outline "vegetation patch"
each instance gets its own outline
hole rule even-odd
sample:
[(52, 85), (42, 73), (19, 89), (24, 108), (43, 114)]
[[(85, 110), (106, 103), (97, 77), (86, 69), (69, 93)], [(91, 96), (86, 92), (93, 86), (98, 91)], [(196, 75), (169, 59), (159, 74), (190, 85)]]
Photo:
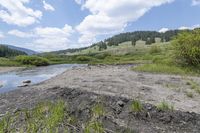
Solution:
[(136, 112), (141, 112), (143, 109), (143, 107), (140, 101), (138, 100), (134, 100), (131, 105), (131, 111)]
[(189, 85), (190, 85), (191, 89), (195, 90), (196, 92), (200, 94), (200, 85), (194, 81), (192, 80), (188, 80), (186, 84)]
[(190, 91), (186, 91), (186, 93), (187, 97), (192, 98), (194, 97), (193, 93)]
[[(47, 132), (51, 133), (56, 132), (57, 128), (58, 130), (59, 125), (64, 119), (64, 112), (66, 109), (64, 102), (60, 101), (58, 101), (58, 102), (54, 104), (52, 103), (42, 103), (36, 106), (34, 109), (30, 110), (25, 110), (21, 112), (17, 112), (14, 116), (9, 115), (9, 114), (3, 118), (0, 122), (0, 133), (11, 132), (25, 132), (30, 133), (43, 132)], [(19, 129), (16, 129), (15, 126), (19, 127)]]
[(0, 66), (21, 66), (21, 63), (20, 63), (15, 60), (11, 58), (6, 58), (0, 57)]
[(188, 31), (184, 32), (179, 34), (173, 42), (173, 45), (175, 50), (176, 56), (179, 61), (180, 62), (187, 65), (191, 65), (196, 66), (200, 64), (200, 33), (200, 29), (194, 29), (196, 30)]
[(174, 74), (178, 74), (182, 75), (188, 73), (183, 69), (182, 69), (179, 67), (166, 65), (164, 64), (143, 64), (145, 65), (141, 65), (137, 67), (131, 69), (133, 70), (145, 72), (159, 73)]
[(42, 57), (36, 56), (17, 56), (16, 59), (17, 62), (19, 62), (24, 65), (28, 65), (41, 66), (45, 66), (49, 65), (49, 63), (48, 59)]
[(157, 109), (164, 111), (173, 111), (174, 110), (174, 106), (169, 104), (165, 101), (163, 101), (157, 105)]

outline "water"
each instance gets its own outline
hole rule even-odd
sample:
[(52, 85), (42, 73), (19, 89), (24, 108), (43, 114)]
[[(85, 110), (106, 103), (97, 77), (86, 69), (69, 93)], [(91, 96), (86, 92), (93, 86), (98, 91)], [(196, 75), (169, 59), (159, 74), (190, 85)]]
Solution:
[[(17, 86), (19, 86), (23, 85), (23, 81), (30, 80), (31, 80), (31, 84), (30, 85), (39, 83), (51, 78), (57, 75), (62, 73), (63, 72), (68, 69), (70, 69), (73, 67), (81, 67), (85, 65), (69, 64), (63, 64), (61, 65), (54, 65), (42, 67), (38, 67), (26, 69), (21, 71), (17, 71), (6, 73), (4, 73), (0, 74), (0, 88), (0, 93), (8, 92), (15, 89), (20, 88)], [(3, 86), (1, 86), (2, 85), (3, 83)]]

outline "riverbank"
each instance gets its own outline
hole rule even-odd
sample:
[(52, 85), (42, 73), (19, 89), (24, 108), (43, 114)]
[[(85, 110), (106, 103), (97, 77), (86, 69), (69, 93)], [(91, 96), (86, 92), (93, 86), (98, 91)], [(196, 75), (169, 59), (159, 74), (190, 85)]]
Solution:
[[(68, 70), (61, 74), (39, 84), (19, 89), (8, 93), (0, 94), (0, 110), (1, 114), (5, 114), (7, 112), (17, 112), (24, 108), (32, 109), (37, 103), (44, 101), (54, 101), (62, 99), (73, 109), (72, 113), (84, 112), (85, 111), (96, 103), (100, 97), (103, 103), (107, 103), (106, 108), (110, 108), (118, 103), (123, 105), (120, 110), (123, 110), (118, 114), (116, 114), (117, 108), (113, 107), (114, 112), (108, 109), (114, 121), (107, 121), (109, 122), (116, 123), (120, 121), (124, 121), (124, 123), (119, 123), (113, 126), (132, 127), (127, 125), (127, 121), (129, 117), (132, 118), (132, 122), (133, 128), (137, 128), (138, 124), (143, 126), (137, 130), (147, 132), (175, 131), (179, 132), (188, 131), (193, 128), (192, 132), (196, 132), (200, 131), (197, 127), (199, 123), (194, 121), (200, 121), (200, 118), (198, 114), (200, 114), (200, 95), (197, 90), (200, 79), (199, 77), (190, 77), (170, 75), (160, 74), (154, 74), (131, 71), (132, 65), (127, 65), (109, 66), (92, 66), (81, 68), (75, 68)], [(129, 108), (131, 99), (136, 99), (140, 101), (144, 104), (145, 110), (148, 110), (148, 106), (152, 106), (152, 110), (150, 110), (151, 118), (145, 119), (146, 112), (138, 116), (130, 117), (127, 109)], [(161, 104), (164, 102), (175, 110), (179, 111), (168, 111), (160, 112), (156, 109), (156, 106)], [(79, 118), (84, 119), (85, 114), (80, 113)], [(183, 121), (183, 123), (177, 123), (174, 121)], [(183, 113), (185, 112), (196, 112), (194, 113)], [(120, 115), (120, 119), (115, 119), (119, 117)], [(78, 111), (77, 108), (81, 107)]]
[(8, 72), (20, 70), (24, 68), (25, 67), (0, 67), (0, 73), (7, 73)]

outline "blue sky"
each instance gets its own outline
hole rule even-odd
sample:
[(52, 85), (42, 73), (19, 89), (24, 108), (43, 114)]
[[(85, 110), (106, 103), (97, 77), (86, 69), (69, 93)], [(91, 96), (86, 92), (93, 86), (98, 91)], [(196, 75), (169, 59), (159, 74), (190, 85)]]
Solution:
[(95, 42), (102, 40), (116, 34), (123, 32), (141, 30), (154, 30), (164, 32), (170, 29), (192, 29), (200, 26), (200, 18), (199, 14), (200, 10), (200, 0), (126, 0), (5, 0), (0, 0), (0, 44), (8, 44), (32, 49), (38, 51), (52, 51), (70, 48), (81, 47), (90, 45)]

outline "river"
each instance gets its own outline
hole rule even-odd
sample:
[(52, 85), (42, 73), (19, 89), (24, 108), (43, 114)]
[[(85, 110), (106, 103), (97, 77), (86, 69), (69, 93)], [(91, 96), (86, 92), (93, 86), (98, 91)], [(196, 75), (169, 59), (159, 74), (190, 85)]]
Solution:
[(29, 80), (31, 81), (31, 83), (27, 85), (31, 85), (39, 83), (51, 78), (62, 73), (68, 69), (70, 69), (74, 67), (82, 67), (86, 65), (70, 64), (61, 64), (59, 65), (53, 65), (41, 67), (28, 68), (23, 70), (10, 72), (8, 73), (4, 73), (0, 74), (0, 93), (8, 92), (14, 90), (14, 89), (18, 89), (20, 85), (21, 86), (25, 84), (22, 82)]

